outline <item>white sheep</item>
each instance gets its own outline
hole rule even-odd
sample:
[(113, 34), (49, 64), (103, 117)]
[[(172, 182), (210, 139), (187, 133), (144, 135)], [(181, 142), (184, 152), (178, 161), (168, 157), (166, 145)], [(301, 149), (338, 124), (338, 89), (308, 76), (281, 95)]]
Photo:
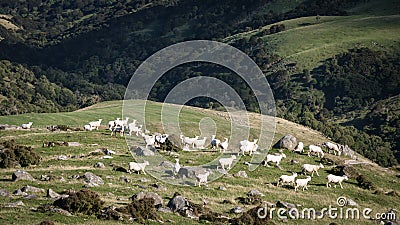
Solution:
[(33, 123), (34, 122), (30, 122), (26, 124), (22, 124), (21, 127), (24, 129), (30, 129)]
[(319, 165), (303, 164), (302, 169), (303, 174), (307, 175), (306, 174), (306, 172), (311, 172), (311, 176), (313, 177), (314, 171), (319, 177), (318, 171), (320, 168), (324, 168), (323, 164), (321, 162)]
[(167, 134), (162, 134), (164, 135), (159, 134), (155, 136), (155, 139), (158, 144), (162, 144), (165, 143), (165, 142), (167, 139), (169, 135)]
[(150, 146), (154, 147), (155, 143), (156, 142), (155, 137), (154, 135), (150, 135), (142, 134), (142, 136), (144, 139), (146, 143), (146, 146), (144, 147), (148, 148)]
[(306, 179), (298, 179), (294, 182), (296, 182), (295, 191), (297, 191), (299, 187), (303, 187), (302, 190), (304, 191), (306, 188), (308, 191), (308, 186), (307, 186), (309, 181), (311, 181), (311, 177), (309, 176), (308, 175)]
[(253, 142), (251, 142), (247, 140), (240, 141), (240, 150), (238, 154), (239, 155), (241, 151), (243, 156), (244, 155), (248, 152), (249, 154), (250, 155), (258, 149), (258, 145), (256, 144), (258, 140), (259, 139), (254, 139)]
[(110, 121), (108, 123), (109, 130), (112, 131), (114, 127), (118, 124), (119, 124), (120, 118), (116, 118), (118, 119)]
[(221, 142), (219, 145), (223, 153), (224, 152), (228, 149), (228, 138), (224, 138), (224, 142)]
[(197, 174), (196, 177), (196, 178), (197, 181), (199, 188), (202, 183), (204, 184), (207, 184), (207, 180), (209, 175), (210, 175), (210, 172), (207, 171), (207, 172), (201, 174)]
[(219, 161), (219, 165), (218, 164), (217, 167), (217, 171), (219, 167), (220, 164), (220, 167), (221, 166), (223, 170), (225, 170), (225, 166), (229, 166), (228, 167), (227, 169), (229, 170), (231, 169), (231, 165), (232, 165), (234, 159), (235, 161), (236, 157), (235, 155), (230, 156), (232, 157), (226, 158), (220, 158)]
[(332, 175), (334, 174), (329, 174), (327, 177), (327, 181), (326, 186), (327, 188), (332, 186), (331, 185), (330, 183), (334, 183), (334, 187), (336, 188), (336, 184), (338, 183), (343, 190), (342, 182), (345, 180), (349, 180), (348, 179), (347, 175), (340, 176)]
[(125, 120), (123, 120), (121, 121), (122, 125), (126, 127), (128, 124), (129, 117), (126, 117)]
[(142, 134), (142, 125), (136, 126), (136, 124), (134, 123), (130, 123), (129, 125), (128, 123), (129, 134), (131, 137), (132, 133), (135, 133), (137, 137), (138, 136), (140, 135), (138, 134)]
[(173, 172), (175, 175), (178, 174), (179, 170), (180, 170), (181, 166), (179, 163), (179, 159), (175, 159), (176, 163), (175, 163)]
[(84, 126), (84, 130), (87, 131), (92, 131), (94, 128), (88, 124), (87, 124), (85, 125)]
[(289, 183), (293, 183), (294, 186), (295, 182), (295, 178), (297, 177), (297, 173), (295, 172), (293, 172), (292, 175), (281, 175), (277, 183), (277, 186), (279, 186), (279, 184), (287, 183), (291, 184)]
[(217, 135), (212, 135), (211, 139), (211, 143), (212, 149), (216, 149), (217, 147), (219, 148), (221, 142), (220, 140), (215, 138), (216, 136)]
[(198, 140), (199, 136), (195, 136), (194, 138), (186, 137), (182, 135), (181, 134), (181, 139), (184, 146), (184, 147), (188, 147), (188, 149), (191, 144), (192, 148), (196, 147), (195, 146), (195, 142)]
[(302, 153), (304, 150), (304, 146), (303, 142), (299, 142), (295, 149), (294, 148), (294, 152)]
[(89, 125), (97, 130), (98, 130), (99, 126), (100, 127), (102, 120), (102, 119), (97, 120), (99, 121), (95, 121), (89, 122)]
[(324, 153), (321, 148), (321, 147), (314, 145), (309, 145), (308, 155), (310, 158), (311, 154), (315, 154), (319, 157), (322, 158), (324, 157)]
[(195, 147), (199, 149), (203, 149), (205, 145), (206, 141), (207, 138), (205, 136), (203, 139), (197, 140), (194, 142)]
[(264, 162), (264, 166), (271, 167), (268, 164), (268, 162), (275, 162), (277, 167), (278, 165), (279, 167), (279, 164), (282, 159), (282, 158), (286, 158), (286, 155), (283, 153), (279, 154), (281, 155), (273, 155), (269, 154), (266, 156), (266, 160)]
[(131, 173), (131, 171), (134, 171), (138, 173), (139, 174), (141, 170), (144, 174), (146, 174), (145, 171), (145, 167), (149, 165), (149, 162), (147, 161), (142, 162), (144, 163), (130, 162), (129, 163), (129, 173)]
[(333, 151), (334, 155), (336, 155), (340, 156), (341, 154), (341, 152), (338, 145), (330, 142), (324, 142), (322, 145), (322, 146), (327, 148), (328, 149), (328, 153), (330, 153), (331, 149)]

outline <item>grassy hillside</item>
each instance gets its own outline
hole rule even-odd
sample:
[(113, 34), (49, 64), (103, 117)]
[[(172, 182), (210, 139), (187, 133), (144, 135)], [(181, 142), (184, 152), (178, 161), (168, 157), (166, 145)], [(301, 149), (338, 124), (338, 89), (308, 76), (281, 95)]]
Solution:
[(278, 22), (277, 24), (285, 24), (286, 30), (282, 32), (263, 36), (262, 32), (267, 29), (276, 24), (271, 24), (258, 29), (236, 34), (225, 38), (222, 40), (228, 43), (244, 38), (247, 39), (254, 35), (261, 37), (268, 50), (286, 59), (297, 63), (298, 69), (312, 69), (318, 66), (321, 61), (353, 48), (367, 47), (374, 50), (383, 50), (393, 53), (397, 53), (400, 48), (399, 42), (400, 24), (399, 6), (397, 2), (389, 0), (383, 1), (378, 1), (372, 0), (348, 10), (350, 16), (320, 16), (317, 21), (316, 16), (304, 17)]
[[(31, 113), (7, 116), (0, 116), (0, 124), (19, 125), (32, 121), (34, 128), (43, 129), (50, 125), (66, 125), (73, 127), (83, 128), (84, 125), (91, 121), (102, 119), (103, 128), (105, 128), (109, 120), (113, 120), (118, 117), (122, 118), (122, 101), (111, 101), (104, 102), (82, 109), (72, 112), (48, 113)], [(181, 121), (183, 130), (189, 130), (188, 135), (194, 135), (199, 130), (193, 129), (193, 124), (197, 124), (203, 118), (209, 117), (217, 122), (223, 133), (229, 132), (229, 121), (221, 115), (225, 115), (226, 113), (210, 110), (185, 106), (182, 111)], [(309, 130), (305, 127), (280, 118), (276, 118), (276, 126), (277, 128), (275, 136), (276, 141), (286, 134), (290, 133), (298, 135), (306, 145), (315, 142), (321, 142), (327, 139), (318, 132)], [(152, 130), (159, 130), (161, 133), (160, 123), (161, 119), (160, 116), (162, 107), (162, 103), (150, 102), (147, 106), (146, 120), (149, 120), (146, 124), (147, 129)], [(260, 114), (251, 113), (252, 123), (253, 129), (259, 129), (260, 125), (258, 122)], [(312, 138), (308, 135), (304, 135), (305, 131), (313, 133)]]
[[(229, 173), (233, 174), (241, 170), (245, 170), (250, 178), (242, 178), (225, 176), (215, 182), (209, 183), (207, 187), (193, 187), (175, 186), (162, 183), (166, 190), (159, 190), (151, 186), (158, 181), (149, 175), (128, 174), (111, 170), (113, 165), (118, 165), (126, 167), (128, 162), (133, 160), (122, 137), (111, 137), (108, 130), (103, 127), (98, 131), (86, 132), (50, 132), (41, 127), (52, 124), (67, 124), (71, 126), (80, 126), (88, 121), (100, 118), (106, 120), (120, 116), (121, 108), (121, 101), (101, 103), (85, 109), (69, 113), (43, 114), (29, 114), (14, 116), (0, 117), (0, 124), (8, 123), (17, 125), (29, 120), (34, 123), (32, 130), (0, 131), (0, 141), (13, 139), (19, 144), (33, 146), (43, 159), (38, 166), (24, 168), (38, 180), (34, 182), (23, 181), (11, 182), (11, 174), (16, 169), (0, 169), (0, 187), (11, 192), (27, 184), (47, 189), (51, 188), (57, 192), (69, 189), (80, 190), (83, 185), (82, 181), (70, 178), (72, 175), (81, 174), (90, 171), (103, 178), (105, 182), (103, 186), (90, 188), (99, 193), (107, 205), (126, 205), (130, 196), (141, 191), (153, 191), (159, 194), (164, 200), (164, 205), (176, 191), (196, 203), (202, 203), (202, 198), (207, 198), (209, 202), (207, 206), (214, 211), (225, 214), (231, 218), (237, 215), (227, 213), (238, 204), (247, 210), (255, 206), (243, 205), (237, 202), (236, 197), (244, 197), (249, 190), (256, 189), (265, 194), (262, 200), (274, 203), (281, 200), (300, 205), (299, 207), (314, 207), (319, 210), (330, 205), (336, 207), (336, 200), (340, 195), (353, 199), (359, 204), (359, 208), (370, 207), (374, 212), (385, 212), (390, 208), (399, 208), (399, 197), (382, 194), (386, 191), (400, 192), (398, 183), (400, 179), (395, 176), (397, 172), (393, 169), (383, 169), (375, 164), (353, 165), (377, 186), (381, 194), (373, 194), (373, 191), (359, 188), (354, 178), (344, 182), (344, 189), (325, 189), (325, 177), (334, 166), (325, 162), (325, 169), (320, 170), (320, 177), (315, 176), (312, 180), (308, 191), (295, 193), (291, 187), (276, 187), (275, 183), (280, 175), (288, 174), (292, 171), (300, 172), (302, 163), (319, 164), (319, 159), (285, 151), (287, 158), (280, 163), (283, 170), (273, 167), (260, 167), (252, 172), (247, 171), (247, 166), (243, 163), (250, 160), (249, 156), (242, 157), (240, 161)], [(26, 206), (19, 208), (1, 208), (0, 213), (0, 224), (35, 224), (44, 219), (49, 219), (59, 224), (123, 224), (132, 222), (113, 222), (99, 220), (92, 216), (81, 215), (69, 217), (51, 213), (32, 212), (31, 208), (37, 208), (40, 204), (53, 202), (39, 193), (37, 199), (29, 200), (19, 196), (5, 197), (0, 197), (0, 204), (22, 200)], [(281, 119), (277, 119), (277, 129), (276, 140), (285, 134), (291, 133), (306, 145), (327, 140), (321, 134), (303, 126)], [(188, 107), (185, 107), (181, 115), (181, 120), (189, 122), (182, 125), (187, 126), (205, 117), (213, 118), (218, 127), (225, 127), (229, 123), (221, 112)], [(209, 152), (179, 152), (179, 159), (183, 165), (196, 165), (215, 157), (215, 153)], [(62, 154), (70, 156), (86, 155), (97, 148), (107, 148), (117, 151), (113, 159), (99, 159), (100, 156), (86, 156), (82, 158), (69, 158), (65, 161), (55, 159)], [(376, 224), (376, 221), (366, 220), (336, 220), (325, 218), (311, 222), (315, 224), (326, 224), (332, 222), (343, 224)], [(163, 220), (178, 224), (197, 224), (198, 221), (184, 218), (177, 214), (161, 213)], [(77, 141), (84, 145), (77, 147), (58, 146), (50, 148), (43, 148), (42, 143), (46, 141)], [(160, 104), (149, 102), (149, 118), (159, 117)], [(39, 180), (42, 174), (50, 174), (58, 177), (63, 176), (66, 181), (55, 180), (50, 182)], [(105, 168), (98, 169), (92, 166), (99, 161), (104, 162)], [(155, 120), (148, 128), (153, 131), (161, 131), (155, 129), (159, 124)], [(307, 220), (294, 221), (290, 219), (289, 224), (311, 223)], [(251, 113), (251, 123), (256, 125), (258, 115)], [(345, 161), (333, 156), (326, 156), (339, 163)], [(127, 183), (119, 178), (126, 177), (133, 182)], [(282, 221), (276, 218), (272, 221), (280, 225)], [(297, 160), (300, 164), (291, 164), (290, 160)], [(219, 190), (218, 186), (225, 186), (227, 190)], [(224, 205), (222, 200), (228, 200), (232, 202)], [(221, 131), (217, 134), (223, 136), (227, 134)], [(143, 141), (138, 138), (137, 143), (142, 145)], [(159, 224), (156, 222), (148, 221), (149, 224)], [(370, 162), (360, 157), (361, 161)]]

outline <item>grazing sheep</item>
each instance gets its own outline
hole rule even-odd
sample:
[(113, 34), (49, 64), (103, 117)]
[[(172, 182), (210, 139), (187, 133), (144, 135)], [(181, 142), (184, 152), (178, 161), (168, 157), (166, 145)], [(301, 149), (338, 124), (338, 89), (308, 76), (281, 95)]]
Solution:
[(122, 125), (126, 127), (128, 124), (129, 117), (126, 117), (125, 120), (123, 120), (121, 121)]
[(225, 139), (223, 143), (222, 141), (219, 145), (223, 153), (224, 152), (228, 149), (228, 138), (223, 138)]
[(173, 172), (175, 175), (178, 174), (179, 170), (180, 170), (181, 166), (179, 163), (179, 159), (175, 159), (176, 163), (175, 163)]
[(278, 165), (279, 167), (279, 164), (282, 159), (282, 158), (286, 158), (286, 155), (282, 153), (279, 155), (274, 155), (268, 154), (265, 161), (264, 162), (264, 166), (271, 167), (268, 164), (268, 162), (275, 162), (277, 167)]
[(314, 145), (309, 145), (308, 155), (310, 158), (311, 154), (315, 154), (319, 157), (322, 158), (324, 157), (324, 153), (321, 148), (321, 147)]
[(328, 150), (328, 152), (329, 154), (332, 149), (335, 156), (336, 155), (340, 156), (341, 154), (341, 150), (340, 150), (338, 145), (330, 142), (324, 142), (322, 145), (322, 146), (327, 148)]
[(157, 135), (155, 135), (155, 139), (158, 144), (162, 144), (165, 143), (165, 142), (167, 139), (169, 135), (167, 134), (162, 134), (164, 135), (159, 134)]
[(211, 143), (212, 149), (216, 149), (217, 147), (219, 148), (221, 142), (220, 140), (215, 138), (216, 136), (217, 135), (212, 135), (211, 139)]
[(253, 152), (257, 150), (258, 146), (256, 143), (257, 143), (258, 139), (254, 139), (253, 142), (251, 142), (247, 140), (240, 141), (240, 150), (238, 154), (239, 155), (241, 151), (243, 156), (247, 152), (249, 152), (249, 155), (252, 155)]
[(87, 124), (85, 125), (84, 126), (84, 130), (87, 131), (91, 131), (95, 128), (93, 127), (88, 124)]
[(199, 149), (203, 149), (205, 145), (206, 141), (207, 138), (205, 136), (203, 139), (197, 140), (194, 142), (195, 147)]
[(197, 174), (196, 177), (198, 184), (199, 188), (202, 183), (204, 184), (207, 184), (207, 180), (209, 175), (210, 175), (210, 172), (206, 171), (208, 172), (206, 172), (202, 174)]
[(99, 121), (95, 121), (89, 122), (89, 125), (97, 130), (98, 130), (99, 126), (100, 127), (102, 120), (102, 119), (97, 120)]
[(229, 166), (228, 167), (227, 169), (229, 170), (231, 169), (231, 165), (232, 165), (234, 159), (235, 161), (236, 157), (235, 155), (230, 156), (232, 157), (226, 158), (220, 158), (219, 161), (219, 165), (218, 164), (217, 167), (217, 171), (219, 167), (220, 164), (220, 167), (221, 166), (223, 170), (225, 170), (225, 166)]
[(23, 124), (20, 126), (24, 129), (30, 129), (33, 123), (34, 122), (30, 122), (27, 124)]
[(136, 123), (132, 123), (128, 124), (129, 135), (132, 136), (132, 132), (133, 134), (135, 131), (136, 136), (139, 136), (139, 134), (142, 134), (142, 125), (136, 126)]
[(108, 124), (109, 130), (112, 131), (114, 127), (118, 124), (120, 124), (120, 118), (115, 119), (117, 120), (109, 121)]
[(294, 148), (294, 152), (302, 153), (304, 150), (304, 146), (303, 142), (299, 142), (295, 149)]
[(345, 180), (349, 180), (348, 179), (347, 175), (340, 176), (332, 175), (334, 174), (329, 174), (327, 177), (327, 181), (326, 185), (327, 189), (329, 187), (331, 187), (330, 183), (334, 183), (334, 187), (336, 188), (336, 184), (338, 183), (343, 190), (343, 187), (341, 183)]
[(115, 126), (112, 128), (111, 136), (116, 135), (118, 133), (121, 135), (119, 136), (123, 136), (124, 134), (124, 127), (119, 124)]
[(308, 175), (306, 179), (298, 179), (294, 182), (296, 182), (295, 191), (297, 191), (299, 187), (303, 187), (302, 190), (304, 191), (306, 188), (308, 191), (308, 187), (307, 186), (309, 181), (311, 181), (311, 177), (309, 176)]
[(319, 165), (303, 164), (302, 169), (303, 174), (306, 175), (306, 172), (311, 172), (311, 177), (313, 177), (313, 173), (316, 172), (317, 176), (319, 176), (318, 171), (320, 168), (324, 168), (323, 164), (321, 162)]
[(192, 145), (192, 148), (195, 148), (195, 142), (198, 140), (199, 136), (195, 136), (194, 138), (186, 137), (182, 135), (181, 134), (181, 139), (184, 146), (189, 148), (190, 145)]
[(138, 173), (139, 174), (141, 170), (144, 174), (146, 174), (145, 171), (145, 167), (150, 164), (149, 163), (148, 161), (144, 161), (143, 163), (129, 162), (129, 173), (131, 173), (131, 171), (134, 171)]
[(115, 125), (115, 120), (112, 120), (108, 122), (108, 128), (111, 132), (112, 130), (112, 129)]
[(146, 143), (146, 146), (144, 147), (148, 148), (150, 146), (154, 147), (156, 140), (155, 141), (155, 136), (153, 135), (149, 136), (151, 135), (142, 134), (142, 136), (144, 139)]
[(277, 183), (277, 186), (279, 186), (279, 184), (287, 183), (291, 184), (289, 183), (293, 183), (294, 186), (295, 182), (295, 178), (297, 177), (297, 173), (295, 172), (294, 171), (292, 175), (281, 175)]

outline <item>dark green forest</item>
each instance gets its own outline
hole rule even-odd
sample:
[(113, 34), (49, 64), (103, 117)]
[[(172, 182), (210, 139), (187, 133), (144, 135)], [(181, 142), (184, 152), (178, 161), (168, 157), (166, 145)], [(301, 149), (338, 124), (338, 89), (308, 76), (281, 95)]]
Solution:
[[(48, 112), (71, 111), (103, 101), (122, 99), (130, 78), (142, 61), (155, 52), (167, 46), (181, 41), (201, 39), (220, 40), (231, 35), (256, 29), (269, 24), (278, 23), (261, 34), (270, 35), (287, 30), (281, 21), (308, 16), (346, 16), (349, 8), (366, 1), (360, 0), (314, 0), (300, 1), (292, 9), (268, 10), (267, 4), (274, 4), (276, 0), (248, 1), (177, 0), (107, 1), (2, 1), (0, 3), (0, 14), (11, 15), (13, 23), (24, 28), (16, 31), (0, 27), (0, 36), (5, 39), (0, 42), (0, 116), (33, 112)], [(383, 166), (391, 166), (400, 162), (399, 107), (400, 55), (364, 48), (350, 49), (325, 60), (316, 68), (299, 71), (296, 67), (296, 63), (270, 52), (258, 35), (236, 39), (231, 45), (240, 49), (250, 56), (263, 71), (272, 88), (276, 101), (278, 116), (319, 130), (334, 141), (344, 144)], [(168, 72), (155, 85), (150, 96), (151, 100), (162, 101), (175, 85), (188, 78), (198, 76), (212, 76), (227, 82), (240, 94), (248, 110), (258, 112), (258, 106), (251, 90), (243, 80), (228, 70), (214, 65), (197, 63), (180, 66)], [(221, 109), (219, 103), (206, 98), (197, 98), (187, 104), (208, 108)]]

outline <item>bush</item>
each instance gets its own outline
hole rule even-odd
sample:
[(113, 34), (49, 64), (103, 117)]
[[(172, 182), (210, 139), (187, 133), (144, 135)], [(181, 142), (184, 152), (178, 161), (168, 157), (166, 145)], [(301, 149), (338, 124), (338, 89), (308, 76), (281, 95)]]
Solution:
[(127, 207), (128, 212), (135, 218), (142, 222), (148, 220), (148, 219), (159, 220), (160, 218), (154, 205), (154, 199), (150, 198), (142, 198), (144, 199), (136, 200), (132, 201)]
[(233, 219), (230, 220), (230, 223), (234, 225), (263, 225), (268, 224), (269, 220), (269, 215), (266, 215), (265, 218), (261, 218), (258, 216), (258, 212), (260, 208), (264, 209), (260, 206), (258, 206), (248, 210), (248, 211), (243, 213), (240, 217)]
[(37, 165), (40, 161), (40, 156), (36, 153), (32, 147), (26, 146), (16, 145), (13, 139), (12, 141), (6, 141), (0, 144), (0, 167), (3, 168), (11, 168), (20, 166), (25, 167), (31, 165)]
[(374, 190), (375, 189), (375, 185), (370, 181), (363, 175), (359, 175), (356, 179), (358, 183), (358, 186), (364, 189), (370, 190)]
[(253, 196), (241, 197), (238, 197), (234, 200), (237, 200), (240, 204), (249, 205), (257, 205), (261, 203), (262, 203), (262, 201), (261, 196), (257, 195)]
[(223, 217), (223, 215), (219, 213), (210, 211), (201, 215), (200, 214), (199, 220), (202, 221), (202, 220), (211, 222), (213, 224), (226, 224), (228, 223), (228, 219), (227, 217)]
[(69, 194), (69, 197), (65, 198), (61, 198), (57, 200), (53, 203), (53, 205), (66, 210), (72, 213), (77, 214), (75, 213), (80, 213), (88, 215), (98, 215), (100, 212), (104, 203), (100, 198), (100, 197), (97, 193), (87, 189), (83, 189), (77, 192), (73, 192)]

